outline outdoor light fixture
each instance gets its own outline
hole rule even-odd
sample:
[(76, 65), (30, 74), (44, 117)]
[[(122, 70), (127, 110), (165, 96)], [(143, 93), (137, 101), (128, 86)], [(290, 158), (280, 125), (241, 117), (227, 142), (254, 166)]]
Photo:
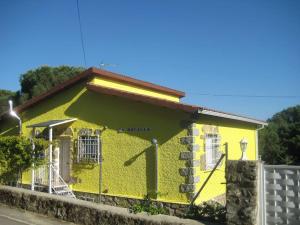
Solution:
[(246, 153), (248, 143), (246, 139), (244, 137), (240, 142), (241, 152), (242, 150), (242, 155), (241, 160), (247, 160)]
[(158, 144), (157, 139), (153, 138), (152, 140), (152, 144), (156, 146)]
[(13, 117), (14, 117), (19, 120), (19, 132), (21, 136), (22, 133), (22, 123), (21, 119), (13, 109), (13, 104), (12, 100), (9, 100), (9, 108), (10, 106), (9, 110), (9, 114)]

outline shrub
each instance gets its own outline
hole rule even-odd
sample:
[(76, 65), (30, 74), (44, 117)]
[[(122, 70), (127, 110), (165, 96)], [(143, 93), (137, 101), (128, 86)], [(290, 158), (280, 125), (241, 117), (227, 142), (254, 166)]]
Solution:
[[(35, 139), (31, 140), (27, 138), (23, 137), (15, 136), (8, 136), (6, 137), (0, 137), (0, 183), (7, 184), (16, 183), (19, 177), (21, 176), (22, 172), (32, 167), (33, 162), (37, 166), (43, 164), (44, 160), (41, 156), (44, 154), (44, 150), (48, 147), (48, 142), (44, 140), (40, 139)], [(34, 152), (32, 149), (34, 142), (35, 148)]]
[(166, 214), (166, 210), (163, 207), (159, 205), (154, 203), (151, 199), (149, 195), (146, 195), (144, 199), (144, 200), (137, 204), (136, 204), (129, 208), (129, 211), (136, 214), (136, 213), (145, 212), (150, 215)]
[(198, 206), (194, 205), (190, 207), (188, 212), (187, 213), (186, 217), (198, 220), (203, 220), (210, 221), (214, 222), (225, 223), (226, 219), (226, 209), (224, 206), (217, 202), (213, 201), (207, 201), (209, 202), (205, 202)]

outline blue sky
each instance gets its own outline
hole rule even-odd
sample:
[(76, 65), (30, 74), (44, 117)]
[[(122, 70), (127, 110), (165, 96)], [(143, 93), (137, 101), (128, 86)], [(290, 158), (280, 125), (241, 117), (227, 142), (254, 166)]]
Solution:
[[(185, 91), (187, 96), (183, 101), (194, 104), (263, 119), (267, 119), (280, 110), (300, 103), (300, 1), (267, 0), (235, 1), (231, 0), (221, 1), (214, 0), (206, 1), (198, 0), (122, 1), (79, 0), (87, 62), (87, 67), (98, 66), (102, 62), (118, 65), (106, 69), (144, 80)], [(43, 65), (57, 66), (62, 65), (84, 66), (77, 15), (76, 0), (26, 0), (28, 1), (12, 0), (8, 1), (0, 1), (0, 69), (0, 89), (19, 90), (19, 76), (28, 70)], [(241, 97), (240, 95), (297, 96), (292, 98), (265, 98)], [(213, 95), (239, 95), (234, 97), (213, 96)]]

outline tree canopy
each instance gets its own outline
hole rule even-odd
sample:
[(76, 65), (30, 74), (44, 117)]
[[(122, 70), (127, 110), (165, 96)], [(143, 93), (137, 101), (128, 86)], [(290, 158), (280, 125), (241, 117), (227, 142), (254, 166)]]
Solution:
[(280, 112), (275, 114), (272, 118), (268, 120), (269, 125), (263, 129), (259, 132), (260, 148), (260, 153), (262, 156), (262, 160), (269, 164), (287, 164), (300, 165), (300, 105), (296, 105), (298, 106), (291, 107)]
[(21, 104), (26, 101), (33, 97), (46, 92), (53, 87), (71, 78), (72, 77), (77, 75), (85, 69), (81, 67), (63, 66), (54, 67), (46, 66), (41, 66), (41, 67), (34, 69), (28, 71), (20, 76), (20, 90), (16, 92), (0, 89), (0, 114), (8, 110), (8, 99), (12, 99), (15, 106)]
[(18, 98), (19, 104), (31, 98), (47, 91), (53, 87), (78, 74), (84, 70), (84, 69), (80, 67), (63, 66), (55, 67), (43, 66), (36, 69), (28, 71), (20, 76), (20, 81), (21, 89), (18, 94)]

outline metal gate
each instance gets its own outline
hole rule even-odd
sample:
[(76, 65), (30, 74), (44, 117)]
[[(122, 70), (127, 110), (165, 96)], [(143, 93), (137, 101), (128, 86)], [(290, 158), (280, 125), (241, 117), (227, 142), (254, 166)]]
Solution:
[(300, 224), (300, 166), (274, 165), (266, 165), (262, 164), (262, 172), (261, 177), (262, 183), (261, 190), (262, 188), (261, 196), (262, 210), (263, 208), (262, 216), (261, 220), (263, 225), (278, 224)]

